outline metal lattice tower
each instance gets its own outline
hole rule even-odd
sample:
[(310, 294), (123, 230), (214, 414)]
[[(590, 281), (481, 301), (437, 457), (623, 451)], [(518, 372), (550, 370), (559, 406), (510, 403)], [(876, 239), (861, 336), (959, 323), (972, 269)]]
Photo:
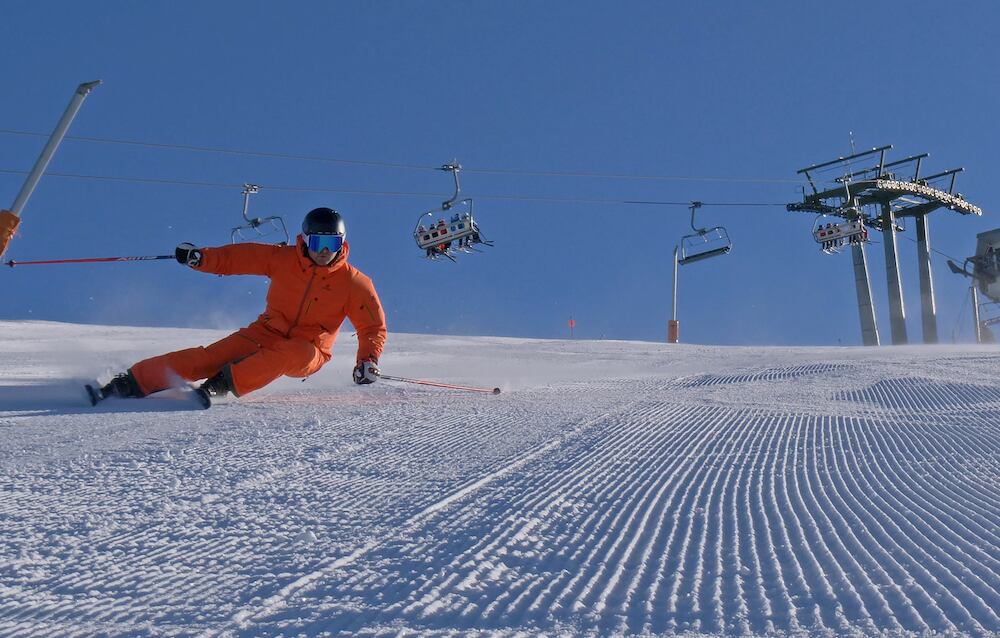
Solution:
[[(887, 276), (892, 344), (908, 343), (897, 243), (898, 219), (914, 217), (916, 224), (922, 315), (923, 342), (938, 343), (937, 321), (930, 258), (930, 237), (928, 216), (932, 211), (943, 208), (965, 215), (982, 215), (982, 210), (954, 191), (956, 176), (963, 168), (952, 169), (924, 177), (920, 176), (921, 163), (928, 153), (886, 163), (886, 152), (893, 147), (888, 145), (807, 167), (796, 172), (807, 178), (811, 192), (803, 192), (803, 201), (786, 205), (788, 211), (813, 213), (856, 221), (860, 219), (865, 226), (882, 232)], [(864, 242), (856, 242), (851, 245), (863, 342), (866, 346), (880, 344), (874, 310)], [(816, 185), (817, 175), (843, 169), (833, 181), (837, 184), (821, 191)], [(877, 159), (877, 164), (856, 170), (857, 165), (867, 161)], [(939, 187), (947, 180), (947, 189)]]

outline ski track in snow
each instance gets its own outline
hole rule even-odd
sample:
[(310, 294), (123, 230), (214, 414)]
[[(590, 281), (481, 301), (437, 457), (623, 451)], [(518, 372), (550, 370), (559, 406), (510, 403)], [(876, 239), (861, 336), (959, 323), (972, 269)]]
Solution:
[[(1000, 626), (1000, 349), (979, 347), (891, 348), (717, 348), (617, 342), (571, 342), (395, 335), (382, 364), (388, 371), (465, 383), (505, 381), (500, 397), (471, 395), (385, 383), (359, 389), (348, 381), (352, 345), (346, 335), (332, 365), (305, 383), (284, 379), (263, 392), (201, 412), (182, 401), (114, 402), (90, 410), (77, 386), (91, 349), (109, 371), (147, 354), (216, 338), (215, 332), (0, 322), (0, 636), (29, 636), (512, 635), (516, 634), (669, 635), (996, 635)], [(78, 367), (66, 365), (69, 339), (76, 341)]]

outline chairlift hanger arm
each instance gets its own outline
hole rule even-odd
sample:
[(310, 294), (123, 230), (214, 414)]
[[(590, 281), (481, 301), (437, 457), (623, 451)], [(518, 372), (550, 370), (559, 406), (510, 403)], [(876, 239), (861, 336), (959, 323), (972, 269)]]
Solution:
[(459, 173), (461, 169), (461, 165), (456, 162), (442, 165), (438, 170), (447, 171), (452, 173), (454, 180), (455, 190), (453, 196), (449, 199), (443, 202), (441, 206), (441, 210), (446, 211), (450, 209), (457, 201), (461, 191), (458, 172)]
[(703, 235), (709, 231), (704, 228), (700, 229), (696, 227), (694, 221), (696, 209), (703, 207), (703, 203), (699, 201), (692, 201), (689, 206), (689, 208), (691, 211), (691, 219), (690, 223), (693, 230), (700, 235)]
[(248, 216), (249, 199), (251, 194), (255, 194), (259, 192), (259, 186), (254, 184), (246, 183), (242, 192), (244, 198), (243, 211), (242, 215), (245, 221), (252, 225), (256, 222), (260, 222), (260, 219), (251, 220)]
[(469, 203), (471, 213), (472, 201), (471, 197), (460, 201), (458, 199), (461, 192), (460, 183), (458, 174), (461, 170), (461, 166), (456, 160), (456, 162), (444, 164), (436, 170), (451, 172), (453, 176), (454, 180), (455, 191), (451, 198), (442, 202), (441, 206), (420, 214), (414, 227), (414, 235), (418, 234), (418, 229), (424, 216), (432, 216), (438, 212), (445, 212), (451, 209), (457, 203)]

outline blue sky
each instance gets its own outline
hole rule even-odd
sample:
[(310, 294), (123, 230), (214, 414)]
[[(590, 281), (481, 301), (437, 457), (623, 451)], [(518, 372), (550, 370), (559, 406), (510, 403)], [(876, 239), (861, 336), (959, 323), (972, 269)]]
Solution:
[[(73, 125), (70, 135), (400, 164), (416, 168), (266, 158), (66, 140), (49, 168), (52, 173), (211, 183), (205, 186), (47, 176), (27, 206), (21, 231), (3, 259), (19, 260), (170, 253), (178, 241), (222, 245), (240, 220), (242, 182), (261, 184), (250, 212), (283, 215), (292, 229), (313, 206), (333, 206), (346, 216), (353, 263), (373, 277), (386, 307), (391, 331), (543, 337), (567, 337), (567, 318), (576, 318), (575, 337), (663, 340), (670, 307), (671, 253), (690, 220), (686, 207), (625, 204), (627, 200), (766, 204), (703, 207), (698, 222), (726, 226), (735, 246), (727, 256), (680, 269), (681, 341), (726, 344), (855, 344), (861, 342), (850, 256), (824, 256), (810, 237), (813, 217), (785, 212), (782, 204), (801, 199), (796, 169), (850, 152), (850, 131), (859, 149), (894, 143), (891, 159), (929, 151), (925, 172), (964, 166), (957, 189), (986, 212), (978, 219), (940, 210), (931, 216), (932, 248), (960, 259), (974, 252), (975, 233), (999, 227), (993, 178), (1000, 170), (995, 120), (1000, 89), (991, 79), (1000, 48), (991, 32), (1000, 11), (995, 3), (869, 2), (808, 3), (552, 2), (85, 2), (7, 1), (3, 5), (0, 130), (49, 133), (79, 82), (102, 78)], [(169, 262), (26, 267), (0, 270), (0, 317), (144, 325), (231, 327), (250, 323), (263, 306), (264, 279), (204, 276)], [(450, 177), (431, 168), (456, 158), (462, 163), (463, 193), (474, 198), (482, 229), (497, 247), (453, 264), (422, 261), (410, 235), (416, 218), (451, 193)], [(934, 273), (942, 341), (971, 338), (966, 282), (948, 272), (943, 255), (934, 254)], [(899, 243), (911, 342), (921, 340), (913, 223)], [(30, 169), (45, 139), (0, 132), (0, 171)], [(883, 246), (876, 242), (868, 252), (882, 341), (889, 341)], [(0, 172), (0, 204), (10, 206), (25, 176)], [(715, 178), (662, 180), (551, 176), (544, 172)]]

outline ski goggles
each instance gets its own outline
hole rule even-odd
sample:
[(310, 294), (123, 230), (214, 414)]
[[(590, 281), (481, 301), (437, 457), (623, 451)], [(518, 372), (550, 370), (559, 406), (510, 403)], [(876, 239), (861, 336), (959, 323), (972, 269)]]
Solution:
[(320, 234), (306, 235), (307, 248), (311, 251), (319, 253), (326, 249), (334, 253), (338, 252), (342, 248), (344, 241), (344, 235)]

